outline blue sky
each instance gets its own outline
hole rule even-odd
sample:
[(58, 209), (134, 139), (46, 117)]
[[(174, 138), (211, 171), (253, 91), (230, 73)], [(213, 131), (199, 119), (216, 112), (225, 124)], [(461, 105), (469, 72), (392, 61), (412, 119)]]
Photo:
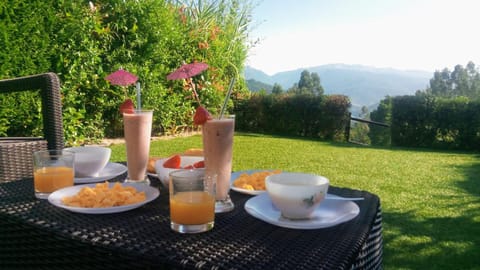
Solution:
[(253, 10), (252, 39), (259, 39), (259, 43), (250, 52), (247, 64), (270, 74), (294, 69), (334, 63), (357, 64), (378, 67), (389, 67), (407, 70), (421, 70), (430, 71), (441, 70), (446, 67), (452, 70), (456, 64), (466, 65), (470, 60), (480, 67), (480, 1), (474, 0), (323, 0), (255, 0)]

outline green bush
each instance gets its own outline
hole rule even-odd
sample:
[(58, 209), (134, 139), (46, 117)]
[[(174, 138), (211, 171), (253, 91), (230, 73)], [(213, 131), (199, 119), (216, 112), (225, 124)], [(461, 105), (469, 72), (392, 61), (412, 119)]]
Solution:
[[(391, 123), (392, 101), (392, 97), (387, 96), (386, 98), (381, 101), (376, 110), (370, 113), (370, 119), (373, 121), (390, 125)], [(375, 125), (369, 125), (369, 135), (368, 133), (372, 145), (389, 146), (391, 145), (391, 131), (390, 127), (386, 127)]]
[[(53, 39), (51, 35), (54, 31), (55, 12), (51, 7), (54, 1), (1, 1), (0, 7), (0, 79), (28, 75), (36, 73), (40, 70), (48, 71), (51, 67), (52, 43)], [(42, 136), (42, 124), (39, 95), (35, 93), (13, 93), (6, 95), (0, 95), (0, 136)]]
[(436, 134), (436, 138), (432, 145), (434, 147), (446, 149), (453, 149), (480, 150), (480, 102), (470, 102), (467, 98), (459, 97), (460, 98), (448, 99), (444, 99), (440, 98), (436, 99), (435, 115), (433, 121), (437, 130)]
[(398, 146), (419, 147), (449, 149), (472, 150), (480, 150), (480, 102), (476, 101), (471, 101), (464, 97), (452, 98), (447, 99), (445, 98), (434, 97), (430, 95), (418, 95), (416, 96), (410, 96), (394, 97), (392, 100), (392, 109), (391, 113), (392, 121), (391, 132), (392, 144)]
[(480, 108), (479, 89), (480, 75), (474, 63), (470, 61), (465, 68), (457, 64), (451, 73), (446, 67), (443, 71), (436, 71), (430, 82), (430, 87), (424, 90), (418, 90), (414, 96), (393, 97), (387, 97), (383, 100), (375, 111), (371, 113), (371, 120), (391, 124), (390, 135), (387, 128), (372, 128), (370, 135), (374, 144), (388, 145), (390, 140), (392, 145), (400, 146), (471, 150), (480, 150)]
[(435, 139), (435, 128), (432, 123), (434, 108), (434, 99), (429, 97), (417, 96), (399, 96), (392, 99), (392, 120), (391, 133), (392, 144), (396, 146), (427, 147), (429, 147)]
[[(247, 91), (242, 75), (249, 45), (248, 36), (251, 8), (249, 2), (237, 0), (209, 1), (186, 1), (186, 7), (175, 2), (154, 0), (134, 1), (113, 0), (89, 1), (15, 0), (0, 4), (0, 45), (3, 49), (0, 53), (0, 79), (51, 71), (59, 74), (62, 84), (63, 112), (66, 142), (71, 145), (94, 141), (107, 137), (122, 136), (122, 121), (117, 109), (126, 96), (134, 98), (134, 88), (113, 86), (103, 78), (121, 67), (138, 76), (142, 87), (142, 106), (155, 110), (153, 127), (155, 134), (176, 133), (185, 128), (192, 128), (192, 117), (197, 104), (191, 98), (191, 92), (185, 89), (182, 80), (167, 81), (166, 76), (185, 62), (205, 62), (211, 67), (195, 79), (202, 104), (214, 113), (220, 109), (230, 79), (237, 78), (232, 97), (243, 97)], [(37, 121), (40, 109), (33, 97), (0, 97), (1, 134), (11, 136), (37, 132), (41, 126), (41, 121)], [(35, 120), (29, 125), (15, 123), (17, 116), (26, 115)], [(10, 99), (18, 100), (23, 106), (9, 104)], [(233, 106), (230, 100), (229, 109)]]
[(236, 101), (234, 112), (236, 116), (236, 130), (240, 131), (262, 133), (318, 138), (332, 140), (344, 140), (344, 131), (349, 119), (349, 115), (348, 110), (350, 106), (350, 100), (345, 96), (337, 95), (325, 96), (303, 95), (294, 95), (282, 94), (280, 95), (254, 95), (250, 98)]

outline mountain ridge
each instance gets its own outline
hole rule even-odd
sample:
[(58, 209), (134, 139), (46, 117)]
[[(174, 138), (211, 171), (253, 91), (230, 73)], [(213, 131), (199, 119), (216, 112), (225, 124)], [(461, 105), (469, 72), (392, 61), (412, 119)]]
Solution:
[[(429, 81), (433, 76), (433, 72), (422, 71), (418, 70), (403, 70), (391, 68), (379, 68), (360, 65), (334, 64), (329, 64), (280, 72), (270, 75), (260, 70), (247, 66), (245, 70), (245, 78), (247, 82), (253, 80), (265, 84), (272, 85), (276, 83), (282, 86), (285, 91), (292, 87), (294, 83), (298, 83), (302, 71), (307, 70), (311, 73), (315, 72), (319, 75), (321, 82), (326, 94), (340, 94), (349, 96), (352, 103), (352, 107), (360, 107), (364, 106), (371, 107), (379, 102), (387, 96), (408, 95), (413, 95), (418, 90), (425, 90), (429, 85)], [(260, 89), (249, 89), (252, 91), (257, 91)]]

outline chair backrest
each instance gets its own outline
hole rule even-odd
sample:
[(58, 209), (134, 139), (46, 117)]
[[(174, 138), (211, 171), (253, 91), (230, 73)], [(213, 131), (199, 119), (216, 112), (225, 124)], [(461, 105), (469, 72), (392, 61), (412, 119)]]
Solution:
[(42, 101), (42, 108), (44, 140), (37, 140), (30, 138), (2, 138), (0, 141), (0, 182), (14, 180), (24, 177), (31, 177), (33, 174), (32, 155), (33, 151), (45, 148), (45, 143), (48, 149), (64, 149), (64, 134), (63, 127), (62, 108), (60, 92), (60, 81), (58, 77), (55, 73), (45, 73), (36, 75), (0, 80), (0, 93), (7, 93), (25, 91), (36, 91), (40, 90), (40, 94)]

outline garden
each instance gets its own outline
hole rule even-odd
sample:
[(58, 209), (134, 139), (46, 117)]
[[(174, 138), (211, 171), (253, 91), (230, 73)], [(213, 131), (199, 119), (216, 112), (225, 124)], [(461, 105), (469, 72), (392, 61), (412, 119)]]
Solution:
[[(294, 172), (307, 172), (324, 175), (331, 180), (331, 185), (369, 191), (380, 197), (382, 208), (384, 248), (383, 264), (385, 269), (479, 269), (480, 259), (477, 255), (480, 251), (480, 186), (477, 179), (480, 174), (480, 157), (478, 153), (405, 148), (383, 148), (367, 147), (344, 143), (336, 143), (302, 138), (273, 136), (249, 133), (236, 133), (234, 138), (233, 171), (252, 169), (277, 169)], [(184, 151), (189, 148), (202, 146), (201, 135), (152, 141), (151, 148), (151, 156), (166, 156)], [(124, 144), (111, 145), (114, 161), (124, 161), (126, 156)]]
[[(94, 1), (18, 0), (0, 4), (0, 48), (0, 78), (16, 77), (51, 71), (58, 74), (62, 83), (63, 118), (67, 145), (99, 144), (103, 139), (122, 137), (122, 124), (118, 106), (127, 98), (135, 99), (134, 86), (124, 87), (112, 84), (104, 78), (116, 70), (127, 70), (138, 77), (142, 87), (142, 106), (155, 110), (153, 132), (162, 139), (152, 141), (150, 155), (164, 157), (194, 147), (203, 147), (200, 135), (175, 137), (183, 132), (198, 129), (193, 123), (193, 115), (197, 104), (190, 85), (181, 80), (168, 80), (166, 76), (185, 63), (205, 62), (210, 67), (192, 80), (198, 88), (201, 102), (214, 115), (221, 108), (231, 80), (235, 79), (234, 91), (227, 103), (227, 110), (240, 116), (234, 140), (233, 170), (266, 169), (321, 174), (330, 179), (332, 185), (368, 191), (379, 196), (382, 204), (384, 248), (383, 262), (386, 269), (480, 269), (480, 186), (477, 179), (480, 174), (480, 156), (477, 151), (480, 143), (478, 103), (457, 96), (454, 100), (433, 99), (427, 91), (415, 97), (386, 97), (371, 119), (392, 124), (392, 129), (374, 132), (375, 140), (388, 143), (376, 148), (346, 143), (343, 134), (348, 118), (349, 99), (342, 96), (269, 95), (265, 96), (252, 95), (246, 87), (242, 73), (248, 50), (256, 42), (248, 39), (252, 7), (249, 1), (228, 0), (207, 2), (190, 0), (188, 8), (173, 1), (128, 1), (116, 0)], [(16, 93), (0, 97), (0, 136), (40, 135), (42, 122), (38, 98)], [(112, 161), (126, 161), (125, 144), (112, 144)]]

